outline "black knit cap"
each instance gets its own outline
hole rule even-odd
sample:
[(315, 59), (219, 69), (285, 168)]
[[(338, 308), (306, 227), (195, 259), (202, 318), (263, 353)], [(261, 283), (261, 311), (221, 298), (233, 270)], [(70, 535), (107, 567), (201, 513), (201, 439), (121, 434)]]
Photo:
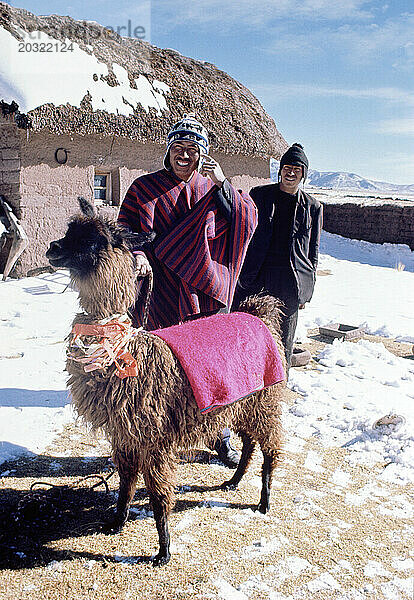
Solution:
[(284, 165), (299, 165), (303, 167), (303, 179), (305, 182), (307, 175), (309, 163), (305, 153), (302, 145), (298, 143), (294, 143), (282, 156), (280, 161), (279, 172), (279, 176)]

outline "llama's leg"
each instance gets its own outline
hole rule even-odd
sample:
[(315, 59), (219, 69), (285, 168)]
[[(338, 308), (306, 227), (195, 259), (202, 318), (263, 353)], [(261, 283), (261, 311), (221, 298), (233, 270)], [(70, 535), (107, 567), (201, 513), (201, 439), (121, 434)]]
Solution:
[(265, 514), (269, 511), (270, 505), (269, 501), (272, 475), (275, 467), (278, 460), (279, 451), (273, 451), (267, 452), (262, 449), (263, 454), (264, 458), (262, 469), (262, 487), (260, 501), (257, 508), (258, 511)]
[(166, 504), (161, 497), (150, 493), (150, 501), (152, 506), (159, 539), (159, 552), (153, 559), (153, 566), (161, 566), (169, 562), (170, 558), (170, 539), (168, 525), (168, 513), (166, 508)]
[(222, 484), (221, 489), (227, 490), (236, 489), (241, 479), (245, 473), (247, 469), (249, 464), (255, 447), (255, 443), (249, 435), (245, 434), (241, 434), (242, 439), (243, 443), (242, 451), (239, 463), (235, 472), (232, 478)]
[(123, 527), (127, 519), (129, 511), (129, 507), (135, 493), (138, 474), (138, 468), (132, 454), (124, 453), (115, 453), (113, 459), (119, 474), (120, 482), (118, 498), (116, 511), (114, 517), (107, 522), (103, 527), (103, 531), (109, 534), (118, 533)]
[(160, 460), (156, 467), (152, 467), (143, 473), (146, 486), (152, 506), (159, 539), (159, 552), (153, 559), (153, 566), (161, 566), (169, 562), (170, 558), (170, 539), (168, 527), (168, 516), (174, 502), (173, 469), (173, 461), (164, 461), (163, 465)]

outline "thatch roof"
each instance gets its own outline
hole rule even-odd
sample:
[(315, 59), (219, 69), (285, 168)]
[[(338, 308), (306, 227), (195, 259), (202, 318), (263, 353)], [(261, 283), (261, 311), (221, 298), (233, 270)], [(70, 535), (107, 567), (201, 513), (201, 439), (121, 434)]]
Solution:
[[(163, 143), (172, 124), (187, 112), (194, 112), (209, 131), (212, 150), (233, 154), (278, 158), (288, 145), (257, 99), (247, 88), (213, 65), (186, 57), (171, 49), (160, 49), (144, 41), (123, 37), (95, 23), (78, 22), (68, 17), (54, 15), (39, 17), (25, 10), (14, 8), (0, 1), (0, 34), (14, 46), (18, 40), (33, 41), (34, 32), (40, 32), (62, 42), (73, 41), (76, 52), (50, 56), (50, 60), (62, 60), (62, 68), (52, 73), (57, 98), (34, 98), (33, 90), (43, 90), (41, 72), (36, 82), (32, 73), (16, 82), (11, 70), (9, 89), (20, 91), (21, 95), (13, 98), (8, 95), (7, 101), (16, 100), (20, 105), (20, 111), (27, 113), (34, 131), (47, 130), (56, 134), (97, 134), (103, 136), (118, 136), (145, 142), (150, 141)], [(28, 86), (30, 79), (32, 87), (29, 106), (22, 107), (22, 86)], [(64, 85), (68, 86), (68, 78), (78, 94), (76, 101), (70, 93), (62, 98)], [(76, 59), (76, 68), (68, 75), (68, 61)], [(26, 54), (27, 62), (32, 55)]]

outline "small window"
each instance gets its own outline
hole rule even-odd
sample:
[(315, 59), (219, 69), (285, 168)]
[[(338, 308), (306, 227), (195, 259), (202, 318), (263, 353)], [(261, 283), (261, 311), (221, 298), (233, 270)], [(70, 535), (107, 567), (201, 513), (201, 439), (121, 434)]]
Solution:
[(115, 168), (110, 170), (95, 169), (94, 176), (94, 198), (95, 206), (118, 206), (120, 203), (120, 168)]
[(95, 172), (94, 181), (94, 197), (96, 206), (108, 205), (112, 204), (111, 173), (109, 172), (105, 173), (101, 173)]

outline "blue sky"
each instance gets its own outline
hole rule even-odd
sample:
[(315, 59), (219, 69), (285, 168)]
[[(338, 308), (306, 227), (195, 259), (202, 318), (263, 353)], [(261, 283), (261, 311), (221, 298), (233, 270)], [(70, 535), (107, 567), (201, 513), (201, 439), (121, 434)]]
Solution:
[(173, 48), (188, 56), (213, 63), (252, 90), (275, 121), (279, 129), (289, 143), (300, 141), (305, 146), (312, 168), (324, 171), (349, 171), (374, 179), (398, 183), (414, 183), (414, 5), (412, 0), (322, 0), (196, 0), (108, 1), (15, 0), (12, 4), (39, 14), (68, 14), (76, 19), (91, 19), (114, 28), (127, 26), (129, 20), (132, 26), (145, 25), (150, 42), (162, 48)]

